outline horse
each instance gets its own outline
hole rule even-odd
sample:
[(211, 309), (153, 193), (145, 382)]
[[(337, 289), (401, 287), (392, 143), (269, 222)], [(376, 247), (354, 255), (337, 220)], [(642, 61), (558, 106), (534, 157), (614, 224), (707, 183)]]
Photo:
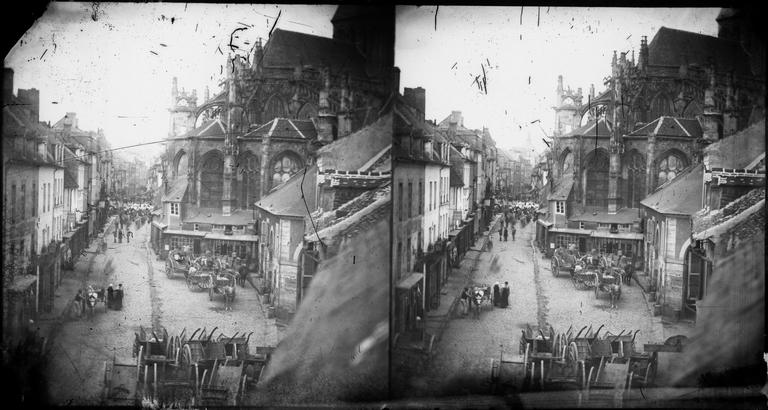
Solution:
[(105, 303), (105, 296), (103, 288), (97, 290), (90, 288), (87, 294), (86, 300), (86, 304), (88, 316), (89, 319), (92, 319), (93, 317), (96, 305), (100, 301)]
[(618, 284), (614, 284), (608, 285), (608, 287), (611, 303), (611, 308), (617, 308), (617, 302), (619, 299), (621, 295), (621, 285), (620, 283)]
[(225, 311), (232, 311), (232, 306), (231, 306), (235, 296), (235, 289), (234, 285), (227, 285), (222, 288), (222, 292), (224, 297), (225, 307)]
[(480, 320), (480, 310), (483, 298), (483, 291), (477, 291), (474, 296), (473, 299), (472, 304), (473, 318)]

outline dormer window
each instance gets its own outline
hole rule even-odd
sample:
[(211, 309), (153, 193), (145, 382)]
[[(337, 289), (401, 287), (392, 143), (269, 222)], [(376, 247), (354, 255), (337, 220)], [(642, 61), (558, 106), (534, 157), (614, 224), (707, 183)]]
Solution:
[(171, 204), (170, 202), (170, 214), (173, 215), (178, 216), (179, 214), (179, 203), (172, 202)]

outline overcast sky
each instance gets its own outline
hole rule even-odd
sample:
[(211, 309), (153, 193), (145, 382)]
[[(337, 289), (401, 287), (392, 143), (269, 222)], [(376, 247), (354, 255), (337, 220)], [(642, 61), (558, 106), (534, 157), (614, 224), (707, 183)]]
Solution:
[[(77, 112), (80, 128), (93, 131), (102, 128), (113, 147), (117, 147), (162, 139), (168, 134), (172, 76), (179, 77), (179, 88), (198, 89), (198, 104), (202, 103), (204, 86), (208, 85), (212, 96), (216, 93), (227, 53), (233, 51), (229, 46), (231, 33), (238, 28), (248, 28), (236, 32), (232, 42), (241, 53), (250, 49), (257, 38), (267, 39), (279, 13), (278, 28), (328, 37), (332, 36), (331, 18), (337, 6), (252, 5), (140, 3), (58, 3), (52, 2), (46, 12), (19, 40), (4, 60), (5, 67), (14, 68), (14, 89), (38, 88), (41, 97), (40, 118), (53, 124), (68, 112)], [(160, 145), (142, 149), (133, 149), (125, 152), (144, 156), (160, 153)]]
[[(613, 51), (627, 51), (629, 59), (634, 48), (637, 61), (641, 36), (646, 35), (649, 42), (661, 26), (717, 36), (716, 9), (559, 8), (531, 7), (522, 7), (426, 7), (398, 6), (396, 24), (396, 64), (401, 70), (401, 88), (422, 86), (426, 89), (426, 118), (441, 121), (453, 110), (463, 111), (465, 126), (479, 129), (486, 125), (500, 147), (524, 146), (542, 150), (544, 131), (550, 136), (554, 126), (554, 106), (558, 74), (564, 76), (564, 86), (582, 87), (585, 104), (591, 83), (595, 85), (596, 95), (604, 90), (603, 79), (610, 74)], [(482, 77), (484, 68), (486, 93), (473, 82), (477, 75)]]

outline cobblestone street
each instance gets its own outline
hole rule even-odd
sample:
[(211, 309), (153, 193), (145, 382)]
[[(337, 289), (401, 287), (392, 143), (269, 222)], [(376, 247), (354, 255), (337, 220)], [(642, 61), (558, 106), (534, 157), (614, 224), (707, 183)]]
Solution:
[[(52, 331), (52, 359), (49, 365), (49, 391), (53, 404), (97, 405), (103, 387), (104, 363), (115, 357), (118, 363), (131, 363), (134, 332), (138, 332), (140, 326), (151, 328), (165, 327), (170, 335), (177, 335), (186, 327), (188, 335), (196, 329), (206, 327), (209, 331), (218, 326), (217, 334), (232, 335), (236, 332), (253, 332), (249, 347), (253, 353), (257, 346), (276, 346), (278, 336), (274, 319), (268, 319), (258, 300), (257, 292), (249, 285), (245, 288), (238, 287), (232, 311), (224, 312), (221, 297), (209, 301), (207, 292), (188, 290), (182, 276), (167, 278), (164, 271), (164, 262), (157, 259), (148, 247), (149, 226), (145, 225), (135, 231), (135, 238), (129, 243), (113, 243), (109, 234), (107, 252), (90, 255), (92, 263), (84, 256), (76, 265), (73, 275), (79, 278), (86, 276), (85, 283), (100, 286), (124, 284), (125, 296), (122, 311), (105, 310), (104, 304), (98, 304), (93, 318), (67, 320), (57, 326), (55, 317), (41, 322), (41, 329)], [(58, 314), (64, 310), (76, 291), (76, 282), (59, 288), (56, 304)]]
[(413, 396), (430, 397), (445, 395), (486, 394), (490, 392), (491, 358), (498, 358), (501, 351), (514, 357), (518, 355), (521, 330), (528, 324), (534, 325), (548, 323), (560, 332), (572, 325), (577, 329), (591, 325), (596, 328), (605, 323), (601, 334), (607, 330), (615, 334), (625, 329), (640, 330), (636, 340), (641, 350), (642, 343), (660, 340), (654, 322), (638, 286), (623, 286), (617, 309), (610, 309), (607, 295), (601, 293), (597, 300), (592, 290), (575, 290), (567, 273), (555, 278), (551, 273), (548, 259), (542, 259), (538, 250), (535, 254), (532, 246), (533, 224), (529, 224), (522, 229), (519, 225), (515, 241), (499, 242), (497, 233), (491, 236), (494, 244), (491, 252), (483, 252), (472, 275), (474, 284), (489, 284), (509, 282), (511, 290), (509, 307), (505, 309), (497, 308), (481, 312), (480, 320), (454, 315), (436, 344), (432, 358), (425, 372), (411, 379), (409, 394)]

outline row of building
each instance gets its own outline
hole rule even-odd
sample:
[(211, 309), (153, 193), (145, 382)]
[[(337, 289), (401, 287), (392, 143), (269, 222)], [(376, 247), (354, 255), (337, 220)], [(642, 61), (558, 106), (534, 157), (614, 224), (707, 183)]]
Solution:
[(332, 18), (333, 38), (327, 38), (275, 28), (266, 42), (258, 39), (250, 56), (229, 56), (222, 89), (213, 96), (206, 89), (199, 104), (196, 91), (188, 92), (172, 80), (170, 113), (171, 125), (160, 164), (152, 168), (160, 173), (160, 216), (152, 224), (152, 245), (162, 258), (172, 249), (184, 249), (196, 255), (209, 251), (218, 256), (236, 254), (243, 259), (263, 299), (280, 319), (288, 320), (295, 314), (321, 261), (334, 257), (350, 241), (378, 221), (390, 218), (392, 91), (398, 80), (393, 70), (394, 8), (388, 7), (340, 6)]
[(719, 32), (717, 37), (661, 27), (649, 44), (645, 36), (641, 41), (638, 61), (624, 53), (613, 57), (605, 91), (596, 96), (593, 86), (585, 103), (580, 87), (576, 92), (563, 87), (562, 75), (557, 83), (556, 127), (551, 147), (538, 160), (533, 172), (533, 185), (540, 207), (536, 235), (537, 244), (550, 256), (556, 247), (574, 245), (583, 253), (592, 249), (608, 253), (622, 252), (632, 258), (638, 277), (666, 320), (692, 319), (712, 303), (704, 302), (716, 262), (734, 250), (740, 242), (760, 239), (764, 235), (765, 153), (765, 43), (752, 32), (743, 13), (725, 8), (718, 17)]
[(60, 285), (62, 268), (71, 268), (107, 219), (110, 196), (125, 180), (102, 130), (94, 132), (79, 129), (77, 115), (71, 112), (52, 125), (40, 121), (40, 92), (36, 89), (20, 89), (14, 95), (13, 70), (4, 68), (2, 141), (3, 145), (3, 187), (4, 195), (3, 218), (3, 334), (12, 338), (30, 319), (34, 320), (40, 312), (50, 312), (53, 306), (54, 290)]

